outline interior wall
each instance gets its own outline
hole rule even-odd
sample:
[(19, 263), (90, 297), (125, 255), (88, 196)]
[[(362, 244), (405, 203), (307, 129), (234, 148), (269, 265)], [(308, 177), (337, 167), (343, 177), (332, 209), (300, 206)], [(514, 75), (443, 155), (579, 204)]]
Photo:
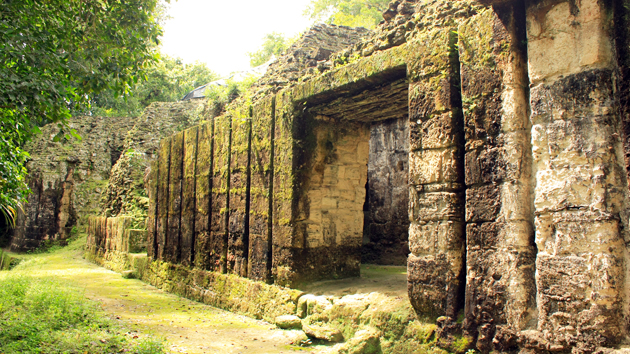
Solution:
[(408, 237), (409, 222), (408, 209), (409, 198), (408, 181), (409, 124), (406, 116), (402, 118), (373, 123), (370, 130), (369, 154), (366, 190), (366, 199), (364, 207), (364, 220), (363, 241), (361, 259), (362, 263), (389, 265), (406, 265), (409, 252)]

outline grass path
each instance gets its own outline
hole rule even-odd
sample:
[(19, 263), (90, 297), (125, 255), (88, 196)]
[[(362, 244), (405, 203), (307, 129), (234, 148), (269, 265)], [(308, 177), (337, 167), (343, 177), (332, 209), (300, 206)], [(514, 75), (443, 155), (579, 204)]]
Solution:
[(305, 349), (291, 343), (299, 343), (301, 332), (280, 330), (273, 325), (235, 314), (175, 296), (135, 279), (125, 279), (119, 274), (94, 265), (81, 257), (81, 245), (79, 241), (66, 248), (48, 254), (27, 256), (29, 266), (34, 274), (64, 279), (84, 290), (87, 297), (100, 303), (104, 311), (139, 333), (166, 339), (169, 350), (176, 353), (310, 353), (315, 349)]

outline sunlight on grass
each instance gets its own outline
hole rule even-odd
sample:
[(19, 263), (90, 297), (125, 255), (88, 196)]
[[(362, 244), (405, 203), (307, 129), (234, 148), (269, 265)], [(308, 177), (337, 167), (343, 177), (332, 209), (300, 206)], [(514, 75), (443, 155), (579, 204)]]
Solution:
[[(86, 299), (83, 290), (63, 277), (75, 277), (78, 269), (48, 269), (59, 260), (59, 268), (66, 268), (61, 260), (76, 252), (77, 248), (70, 248), (42, 254), (24, 256), (24, 261), (11, 271), (0, 271), (0, 353), (111, 353), (115, 352), (140, 353), (164, 353), (164, 345), (162, 341), (143, 338), (126, 330), (106, 317), (96, 302)], [(100, 272), (100, 269), (80, 269), (86, 274)]]

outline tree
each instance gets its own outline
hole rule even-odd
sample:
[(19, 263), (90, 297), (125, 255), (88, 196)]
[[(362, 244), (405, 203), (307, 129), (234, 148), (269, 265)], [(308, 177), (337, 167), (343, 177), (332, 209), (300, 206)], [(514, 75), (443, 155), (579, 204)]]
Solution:
[(179, 100), (187, 93), (200, 86), (219, 79), (218, 75), (207, 67), (205, 63), (183, 64), (181, 60), (162, 55), (159, 61), (155, 62), (147, 71), (145, 80), (140, 81), (130, 89), (130, 95), (123, 99), (114, 90), (106, 90), (95, 96), (88, 112), (82, 112), (102, 116), (127, 116), (131, 117), (139, 115), (151, 102), (170, 102)]
[(24, 182), (25, 172), (24, 164), (29, 155), (21, 147), (38, 131), (38, 127), (51, 122), (64, 122), (70, 115), (72, 109), (87, 106), (94, 95), (109, 88), (123, 94), (128, 93), (132, 84), (138, 81), (150, 63), (156, 59), (155, 47), (161, 34), (159, 0), (0, 0), (0, 209), (5, 215), (12, 217), (29, 190)]
[(383, 19), (382, 14), (388, 8), (389, 0), (312, 0), (305, 12), (305, 15), (315, 22), (326, 22), (334, 24), (355, 27), (373, 28)]
[(255, 67), (261, 65), (270, 60), (272, 56), (280, 56), (296, 39), (289, 39), (283, 34), (277, 32), (273, 32), (265, 35), (263, 44), (258, 51), (248, 53), (250, 60), (250, 66)]

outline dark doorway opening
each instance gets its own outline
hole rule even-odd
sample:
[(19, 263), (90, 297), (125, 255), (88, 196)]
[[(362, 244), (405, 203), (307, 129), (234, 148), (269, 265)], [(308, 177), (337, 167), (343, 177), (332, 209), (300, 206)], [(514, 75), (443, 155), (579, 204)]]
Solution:
[(369, 157), (367, 169), (366, 200), (364, 207), (364, 223), (362, 253), (362, 263), (385, 265), (406, 265), (409, 252), (408, 237), (409, 222), (408, 209), (409, 200), (408, 179), (409, 127), (408, 117), (372, 123), (369, 144)]
[(6, 248), (11, 245), (10, 244), (12, 236), (12, 231), (14, 230), (10, 227), (10, 223), (7, 217), (4, 213), (0, 213), (0, 248)]

